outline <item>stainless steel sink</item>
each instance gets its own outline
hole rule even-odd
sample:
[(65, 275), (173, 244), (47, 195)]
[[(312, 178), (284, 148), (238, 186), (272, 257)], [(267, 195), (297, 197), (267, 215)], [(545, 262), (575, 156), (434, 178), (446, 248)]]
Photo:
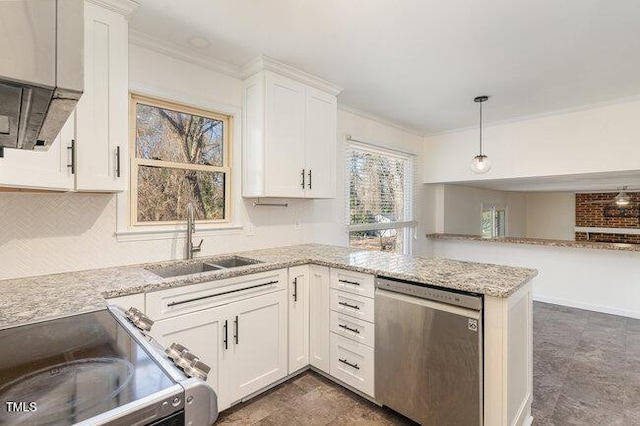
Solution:
[(208, 262), (213, 265), (218, 266), (222, 268), (232, 268), (250, 265), (255, 264), (261, 263), (263, 262), (252, 259), (242, 257), (238, 256), (230, 256), (232, 257), (223, 258), (215, 260)]
[(234, 268), (263, 262), (238, 256), (232, 256), (205, 262), (198, 262), (185, 265), (175, 266), (170, 266), (149, 270), (153, 273), (163, 278), (173, 277), (193, 274), (207, 272), (224, 269)]
[(207, 263), (200, 262), (187, 265), (177, 266), (172, 266), (151, 270), (155, 274), (164, 278), (186, 275), (205, 272), (219, 270), (224, 268), (218, 265), (214, 265)]

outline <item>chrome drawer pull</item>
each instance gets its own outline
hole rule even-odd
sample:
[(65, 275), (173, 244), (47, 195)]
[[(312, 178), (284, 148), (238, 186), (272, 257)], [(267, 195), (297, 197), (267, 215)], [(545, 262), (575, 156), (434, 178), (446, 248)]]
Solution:
[(343, 283), (350, 284), (358, 286), (362, 285), (361, 284), (357, 282), (348, 280), (339, 279), (338, 281)]
[(360, 307), (356, 305), (352, 305), (348, 303), (344, 302), (338, 302), (338, 304), (343, 306), (351, 308), (356, 310), (360, 310)]
[(341, 324), (339, 324), (339, 327), (349, 331), (353, 332), (357, 334), (361, 334), (360, 333), (358, 329), (350, 328), (349, 326)]
[(269, 282), (256, 285), (228, 291), (200, 297), (174, 302), (170, 302), (165, 306), (170, 307), (192, 302), (206, 299), (233, 293), (247, 290), (261, 287), (278, 283), (280, 281), (277, 280), (273, 281), (269, 281)]
[(353, 364), (349, 362), (345, 359), (339, 359), (340, 362), (349, 366), (357, 370), (361, 369), (360, 368), (357, 364)]

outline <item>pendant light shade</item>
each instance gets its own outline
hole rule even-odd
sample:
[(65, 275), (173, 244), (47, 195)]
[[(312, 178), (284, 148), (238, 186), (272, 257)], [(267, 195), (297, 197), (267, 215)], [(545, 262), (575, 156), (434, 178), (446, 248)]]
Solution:
[(487, 173), (491, 168), (491, 164), (487, 156), (483, 154), (482, 147), (483, 136), (482, 131), (483, 130), (482, 125), (482, 103), (488, 100), (490, 98), (487, 96), (479, 96), (474, 98), (474, 102), (479, 103), (479, 155), (475, 156), (472, 160), (470, 164), (470, 168), (474, 173), (481, 174)]
[(616, 195), (615, 200), (615, 204), (620, 207), (628, 206), (630, 204), (631, 200), (630, 196), (628, 195), (626, 191), (627, 187), (625, 185), (620, 192)]

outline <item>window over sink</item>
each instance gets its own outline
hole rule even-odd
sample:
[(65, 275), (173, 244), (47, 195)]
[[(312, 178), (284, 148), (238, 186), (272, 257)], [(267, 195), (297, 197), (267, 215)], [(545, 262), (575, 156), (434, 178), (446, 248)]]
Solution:
[(231, 173), (230, 145), (231, 119), (228, 115), (138, 95), (131, 94), (131, 167), (130, 216), (132, 225), (149, 225), (181, 223), (186, 220), (187, 203), (193, 203), (196, 219), (201, 222), (220, 223), (229, 222)]

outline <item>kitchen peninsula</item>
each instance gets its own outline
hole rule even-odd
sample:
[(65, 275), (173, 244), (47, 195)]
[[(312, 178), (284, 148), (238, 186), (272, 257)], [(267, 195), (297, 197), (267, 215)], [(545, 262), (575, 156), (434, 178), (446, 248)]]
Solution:
[(231, 269), (225, 269), (164, 279), (154, 274), (154, 270), (172, 265), (181, 265), (209, 259), (208, 258), (84, 271), (0, 281), (0, 289), (3, 295), (0, 313), (0, 328), (7, 328), (21, 323), (103, 309), (109, 298), (130, 297), (159, 294), (160, 290), (179, 289), (240, 276), (278, 270), (289, 270), (289, 279), (293, 268), (311, 264), (348, 272), (380, 276), (426, 284), (441, 288), (483, 295), (484, 351), (484, 394), (484, 425), (531, 425), (532, 377), (532, 312), (531, 281), (538, 272), (532, 269), (423, 257), (364, 251), (325, 245), (307, 244), (237, 253), (237, 255), (263, 262)]

